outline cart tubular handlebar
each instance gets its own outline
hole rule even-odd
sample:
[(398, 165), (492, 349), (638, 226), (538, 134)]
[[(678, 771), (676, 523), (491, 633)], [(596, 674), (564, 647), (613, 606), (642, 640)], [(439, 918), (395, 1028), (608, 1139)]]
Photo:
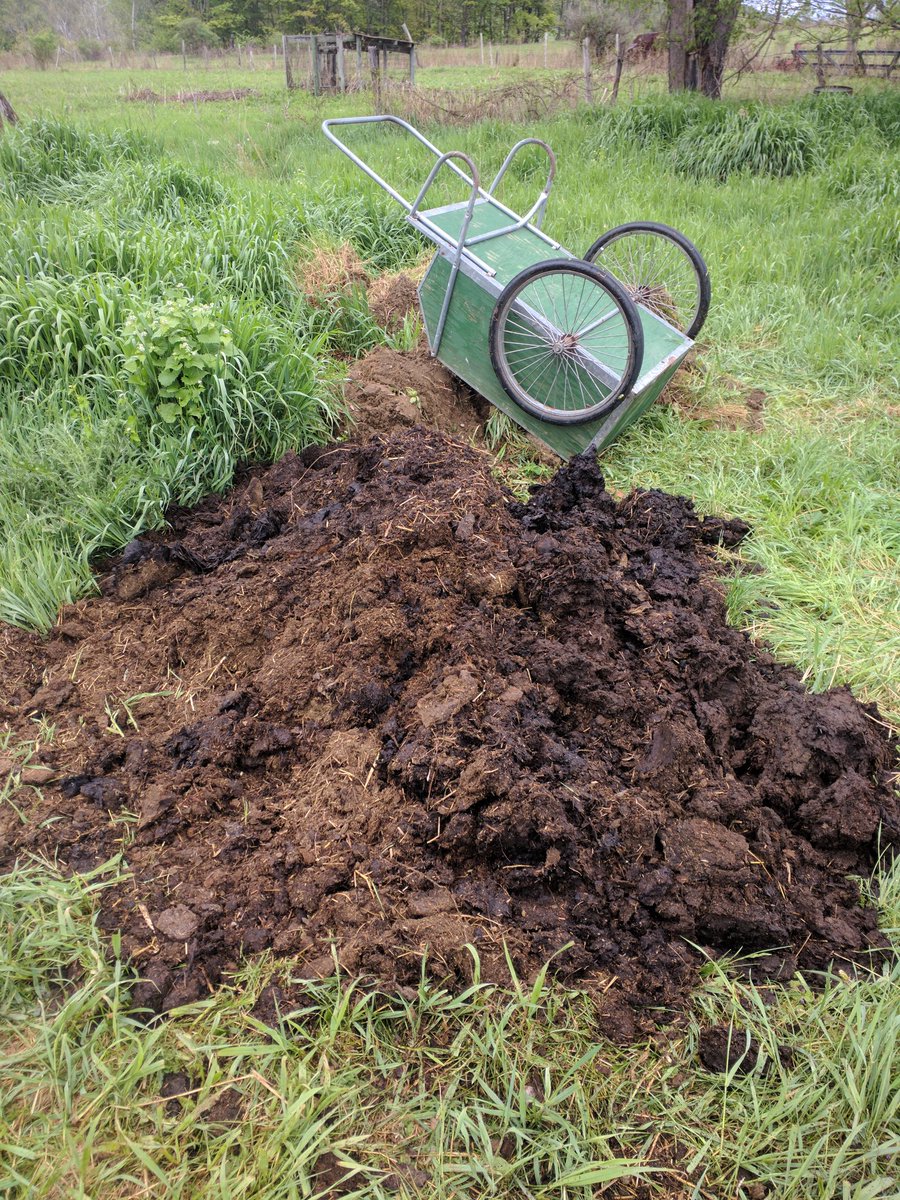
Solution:
[(497, 175), (488, 189), (487, 194), (496, 201), (495, 193), (512, 160), (521, 149), (528, 145), (536, 145), (541, 147), (547, 154), (549, 161), (549, 167), (547, 179), (543, 189), (535, 204), (526, 216), (520, 220), (522, 224), (526, 224), (534, 218), (534, 223), (540, 228), (548, 199), (550, 194), (556, 171), (556, 157), (550, 146), (541, 139), (533, 138), (525, 138), (515, 144), (509, 152)]
[[(367, 116), (334, 118), (323, 121), (322, 126), (323, 134), (366, 174), (403, 206), (409, 215), (412, 211), (414, 206), (364, 162), (342, 141), (332, 131), (332, 126), (341, 126), (380, 123), (388, 123), (397, 125), (412, 135), (438, 158), (442, 158), (442, 152), (411, 125), (400, 118), (392, 115)], [(451, 161), (450, 168), (469, 185), (478, 187), (477, 179), (473, 180)]]
[[(445, 154), (406, 121), (391, 114), (327, 119), (322, 124), (323, 134), (355, 164), (403, 207), (409, 217), (423, 226), (424, 230), (437, 240), (446, 244), (448, 235), (432, 223), (425, 214), (419, 211), (419, 205), (438, 171), (444, 163), (473, 190), (469, 200), (473, 206), (477, 196), (490, 202), (513, 219), (509, 225), (466, 241), (464, 228), (460, 241), (463, 246), (475, 244), (516, 230), (534, 221), (536, 228), (540, 227), (556, 171), (556, 157), (548, 144), (537, 138), (524, 138), (512, 147), (493, 182), (487, 190), (481, 188), (478, 172), (472, 160), (462, 152), (456, 151)], [(353, 152), (332, 130), (333, 126), (363, 125), (377, 123), (395, 124), (410, 134), (438, 159), (415, 203), (411, 203)], [(549, 168), (546, 182), (538, 199), (525, 215), (521, 217), (497, 199), (495, 192), (516, 154), (527, 145), (538, 145), (544, 149), (549, 159)], [(453, 158), (461, 158), (472, 172), (470, 176), (453, 162)]]
[[(405, 209), (409, 220), (441, 246), (450, 250), (451, 268), (444, 299), (430, 347), (432, 355), (436, 355), (440, 345), (453, 293), (463, 257), (491, 276), (494, 271), (473, 254), (469, 247), (522, 229), (534, 220), (533, 230), (539, 230), (556, 171), (556, 159), (549, 145), (537, 138), (524, 138), (512, 147), (488, 190), (481, 188), (478, 170), (470, 157), (461, 151), (442, 152), (406, 121), (393, 114), (325, 119), (322, 124), (323, 133), (343, 153)], [(436, 160), (415, 200), (411, 203), (364, 162), (333, 131), (333, 127), (374, 124), (379, 123), (394, 124), (410, 134), (433, 154)], [(536, 144), (545, 151), (549, 160), (547, 180), (535, 204), (521, 217), (497, 199), (495, 193), (515, 156), (525, 147)], [(438, 226), (421, 206), (438, 173), (446, 164), (470, 189), (458, 238), (454, 237)], [(468, 237), (476, 204), (479, 198), (512, 219), (500, 228)], [(469, 175), (454, 160), (460, 160), (469, 169)], [(538, 235), (555, 246), (541, 231)]]

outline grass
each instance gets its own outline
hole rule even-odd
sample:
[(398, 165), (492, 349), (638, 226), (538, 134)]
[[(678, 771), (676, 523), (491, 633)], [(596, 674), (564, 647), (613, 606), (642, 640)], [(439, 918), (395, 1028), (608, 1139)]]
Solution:
[[(290, 985), (296, 1017), (274, 1032), (252, 1015), (255, 1001), (278, 971), (258, 958), (219, 994), (148, 1028), (127, 1012), (127, 978), (93, 925), (94, 901), (110, 872), (65, 881), (43, 863), (7, 875), (0, 890), (0, 1194), (26, 1196), (294, 1197), (337, 1192), (316, 1170), (362, 1197), (587, 1197), (621, 1174), (620, 1196), (635, 1195), (641, 1172), (678, 1196), (752, 1199), (756, 1182), (777, 1198), (863, 1200), (896, 1195), (900, 1134), (898, 967), (760, 990), (721, 964), (708, 964), (685, 1024), (627, 1052), (598, 1039), (588, 1002), (547, 982), (450, 995), (423, 985), (415, 996), (385, 997), (348, 980)], [(115, 89), (159, 85), (163, 72), (6, 72), (3, 88), (32, 123), (0, 147), (0, 619), (49, 626), (61, 601), (92, 587), (91, 558), (161, 520), (166, 503), (227, 486), (237, 463), (324, 436), (336, 411), (334, 385), (341, 359), (383, 339), (360, 292), (310, 305), (297, 281), (313, 248), (349, 240), (373, 270), (413, 263), (422, 248), (407, 225), (318, 134), (322, 116), (365, 106), (284, 94), (274, 73), (196, 72), (187, 86), (257, 85), (261, 94), (239, 103), (190, 106), (117, 103)], [(732, 617), (801, 668), (814, 688), (845, 682), (900, 724), (900, 596), (896, 418), (897, 102), (874, 87), (858, 98), (801, 99), (777, 113), (651, 102), (575, 114), (525, 128), (492, 123), (430, 133), (438, 144), (466, 149), (489, 176), (517, 136), (547, 136), (561, 163), (547, 228), (573, 249), (588, 246), (604, 228), (644, 216), (685, 228), (709, 260), (715, 294), (698, 367), (603, 459), (613, 487), (656, 486), (694, 496), (699, 509), (740, 515), (754, 526), (739, 570), (728, 585)], [(715, 142), (725, 126), (815, 130), (814, 152), (793, 174), (774, 169), (783, 139), (755, 165), (729, 147), (729, 170), (681, 170), (676, 160), (693, 121)], [(723, 1022), (762, 1051), (754, 1070), (711, 1076), (696, 1060), (700, 1029)], [(423, 177), (422, 160), (400, 142), (367, 135), (359, 144), (409, 196)], [(490, 428), (502, 471), (521, 489), (544, 473), (499, 419)], [(878, 891), (884, 926), (900, 939), (900, 872), (885, 869)], [(527, 207), (540, 181), (524, 158), (506, 180), (510, 204)], [(166, 358), (183, 339), (199, 358), (167, 384)], [(745, 421), (748, 391), (763, 392), (762, 427)], [(178, 1074), (187, 1095), (167, 1108), (160, 1090)], [(126, 370), (139, 330), (146, 350), (137, 370)], [(160, 314), (175, 296), (175, 340)]]
[[(806, 99), (787, 110), (786, 122), (816, 121), (822, 145), (820, 166), (786, 179), (741, 170), (718, 184), (672, 171), (671, 149), (685, 133), (685, 113), (708, 108), (686, 100), (668, 107), (656, 103), (581, 114), (528, 129), (487, 123), (452, 133), (452, 142), (474, 155), (488, 175), (514, 138), (535, 132), (548, 138), (559, 154), (559, 175), (546, 226), (570, 248), (587, 247), (601, 229), (648, 214), (682, 228), (701, 246), (710, 266), (715, 297), (703, 338), (703, 372), (681, 377), (686, 403), (675, 410), (658, 409), (605, 457), (606, 471), (615, 487), (656, 486), (693, 495), (701, 508), (743, 515), (755, 529), (744, 556), (764, 568), (763, 575), (740, 575), (732, 585), (732, 613), (783, 657), (799, 663), (813, 687), (850, 682), (863, 697), (877, 700), (890, 720), (900, 721), (898, 518), (894, 397), (897, 393), (896, 270), (900, 246), (891, 202), (897, 183), (896, 101), (876, 93), (849, 104), (841, 98)], [(356, 169), (344, 162), (312, 132), (299, 129), (272, 160), (275, 174), (284, 178), (283, 161), (297, 171), (293, 188), (304, 199), (327, 174), (326, 204), (314, 199), (308, 210), (328, 237), (351, 239), (364, 257), (380, 253), (379, 266), (407, 260), (416, 247), (395, 237), (389, 208), (369, 189), (360, 192)], [(410, 196), (425, 172), (417, 151), (391, 135), (359, 139), (361, 152)], [(764, 391), (763, 432), (724, 428), (719, 413), (753, 388)], [(525, 160), (509, 174), (510, 203), (527, 207), (539, 182)], [(633, 150), (624, 134), (599, 147), (599, 131), (611, 120), (665, 131), (646, 135)], [(848, 148), (840, 130), (855, 129), (859, 140)], [(433, 130), (437, 144), (448, 143), (446, 132)]]
[[(598, 1039), (589, 1002), (540, 978), (503, 989), (476, 984), (458, 996), (425, 984), (406, 997), (383, 995), (350, 978), (289, 983), (266, 958), (249, 963), (228, 988), (149, 1027), (128, 1012), (124, 967), (107, 953), (92, 919), (96, 893), (116, 876), (114, 867), (68, 881), (35, 864), (6, 877), (0, 899), (0, 1033), (4, 1059), (0, 1184), (8, 1196), (294, 1197), (337, 1194), (329, 1188), (343, 1178), (346, 1194), (383, 1200), (392, 1195), (589, 1199), (607, 1182), (622, 1179), (625, 1197), (639, 1179), (653, 1179), (679, 1196), (753, 1195), (742, 1188), (764, 1180), (772, 1195), (799, 1200), (871, 1200), (896, 1194), (900, 1126), (900, 966), (820, 981), (801, 979), (764, 994), (718, 964), (709, 963), (687, 1019), (643, 1048), (627, 1050)], [(697, 1064), (699, 1034), (712, 1025), (731, 1027), (734, 1047), (754, 1046), (753, 1059), (713, 1075)], [(291, 999), (273, 1029), (254, 1016), (254, 1006), (274, 979)], [(900, 927), (900, 872), (881, 882), (884, 925)]]

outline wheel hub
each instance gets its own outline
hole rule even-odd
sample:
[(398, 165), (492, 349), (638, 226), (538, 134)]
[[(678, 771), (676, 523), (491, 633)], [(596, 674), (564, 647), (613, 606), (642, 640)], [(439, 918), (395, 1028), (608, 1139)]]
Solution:
[(567, 333), (562, 335), (554, 341), (551, 348), (553, 353), (559, 355), (572, 355), (578, 346), (579, 342), (578, 335), (570, 333)]

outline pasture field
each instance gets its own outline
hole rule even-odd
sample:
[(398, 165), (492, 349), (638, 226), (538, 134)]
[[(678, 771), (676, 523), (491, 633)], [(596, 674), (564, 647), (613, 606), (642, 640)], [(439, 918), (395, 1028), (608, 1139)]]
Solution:
[[(463, 1197), (665, 1196), (869, 1200), (897, 1195), (900, 1154), (900, 968), (755, 988), (717, 962), (705, 968), (690, 1012), (663, 1035), (623, 1050), (597, 1036), (589, 1003), (546, 978), (452, 995), (424, 982), (416, 994), (390, 997), (331, 980), (305, 985), (299, 1022), (278, 1033), (251, 1013), (277, 968), (265, 955), (250, 962), (228, 987), (148, 1028), (128, 1012), (122, 965), (107, 956), (94, 920), (95, 897), (123, 865), (74, 880), (34, 863), (6, 876), (0, 889), (0, 1191), (11, 1196), (286, 1197), (324, 1195)], [(347, 362), (386, 340), (403, 350), (417, 339), (413, 322), (388, 339), (357, 292), (313, 303), (297, 283), (314, 251), (349, 243), (377, 271), (414, 266), (424, 251), (401, 217), (320, 135), (324, 116), (366, 111), (365, 93), (338, 102), (285, 93), (274, 70), (178, 73), (176, 88), (254, 87), (260, 94), (237, 102), (157, 103), (125, 98), (174, 72), (87, 70), (3, 73), (24, 127), (0, 138), (0, 619), (32, 629), (52, 626), (60, 605), (92, 589), (92, 563), (162, 521), (165, 508), (228, 487), (239, 464), (327, 438), (341, 415), (340, 380)], [(897, 409), (900, 107), (897, 94), (871, 85), (854, 98), (805, 96), (764, 106), (747, 94), (718, 106), (655, 97), (518, 124), (491, 122), (427, 130), (439, 145), (467, 150), (490, 176), (518, 136), (548, 139), (561, 164), (546, 229), (574, 250), (627, 219), (658, 219), (682, 229), (701, 247), (713, 277), (713, 305), (696, 361), (649, 416), (602, 459), (612, 488), (653, 487), (693, 497), (700, 511), (741, 517), (753, 527), (727, 586), (731, 618), (800, 669), (814, 691), (844, 683), (900, 723), (900, 602)], [(718, 1023), (752, 1036), (761, 1056), (751, 1071), (708, 1072), (696, 1060), (700, 1029)], [(358, 144), (409, 196), (423, 177), (422, 160), (401, 144), (366, 134)], [(498, 438), (497, 468), (519, 492), (548, 473), (517, 440)], [(900, 875), (888, 866), (866, 892), (894, 941), (900, 937)], [(54, 736), (44, 722), (31, 746), (0, 742), (8, 761), (0, 802), (8, 803), (30, 754)], [(525, 162), (509, 179), (508, 203), (527, 207), (541, 172)], [(157, 1102), (163, 1083), (183, 1099)]]

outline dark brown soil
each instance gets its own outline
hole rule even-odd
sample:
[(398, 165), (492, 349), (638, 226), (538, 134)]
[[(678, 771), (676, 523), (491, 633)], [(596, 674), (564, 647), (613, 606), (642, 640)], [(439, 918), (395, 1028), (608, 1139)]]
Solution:
[(405, 320), (408, 316), (419, 312), (417, 285), (412, 276), (404, 272), (378, 276), (372, 281), (367, 290), (367, 296), (370, 310), (378, 325), (390, 333), (395, 333), (402, 329)]
[(350, 367), (345, 385), (345, 398), (352, 414), (352, 430), (362, 438), (375, 434), (385, 435), (418, 425), (426, 425), (441, 432), (470, 441), (480, 437), (489, 409), (487, 403), (453, 375), (423, 347), (406, 353), (380, 346)]
[(102, 579), (102, 595), (68, 608), (49, 641), (7, 629), (0, 637), (0, 713), (21, 738), (32, 738), (39, 713), (56, 726), (56, 742), (43, 760), (60, 778), (14, 796), (27, 824), (7, 805), (0, 812), (0, 864), (32, 852), (54, 855), (71, 870), (88, 869), (124, 848), (134, 881), (101, 894), (102, 917), (145, 978), (135, 999), (165, 1009), (205, 994), (247, 951), (298, 955), (311, 976), (332, 972), (333, 962), (397, 986), (416, 984), (424, 951), (432, 976), (470, 980), (477, 950), (483, 978), (505, 980), (504, 942), (517, 971), (530, 977), (550, 955), (558, 975), (595, 991), (608, 1030), (626, 1038), (685, 996), (704, 954), (775, 949), (764, 965), (774, 973), (860, 959), (885, 944), (848, 875), (872, 869), (880, 821), (883, 843), (897, 840), (900, 814), (888, 780), (894, 751), (883, 724), (844, 689), (811, 696), (797, 676), (727, 624), (712, 548), (742, 537), (740, 523), (697, 517), (688, 501), (656, 492), (634, 493), (616, 505), (593, 462), (576, 458), (525, 506), (513, 502), (491, 476), (489, 457), (431, 431), (412, 429), (389, 438), (293, 454), (190, 513), (174, 513), (169, 534), (133, 542)]

